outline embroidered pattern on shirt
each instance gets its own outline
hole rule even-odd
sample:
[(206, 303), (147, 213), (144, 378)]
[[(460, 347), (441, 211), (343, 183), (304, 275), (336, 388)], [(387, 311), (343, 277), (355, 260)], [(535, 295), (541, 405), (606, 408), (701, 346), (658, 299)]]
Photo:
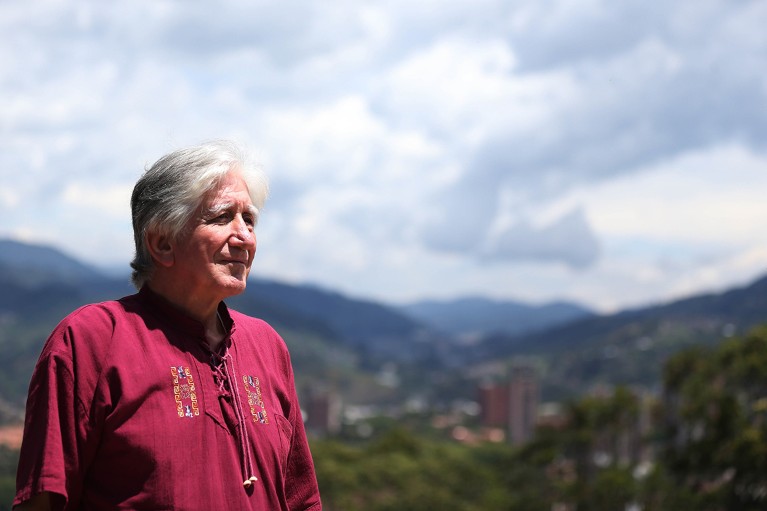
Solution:
[(176, 405), (176, 410), (179, 418), (191, 418), (195, 416), (199, 416), (199, 410), (194, 380), (189, 367), (179, 366), (170, 368), (172, 377), (174, 397)]
[(243, 379), (248, 396), (248, 402), (250, 406), (250, 410), (253, 417), (253, 421), (263, 424), (269, 424), (268, 416), (262, 398), (259, 378), (244, 374)]

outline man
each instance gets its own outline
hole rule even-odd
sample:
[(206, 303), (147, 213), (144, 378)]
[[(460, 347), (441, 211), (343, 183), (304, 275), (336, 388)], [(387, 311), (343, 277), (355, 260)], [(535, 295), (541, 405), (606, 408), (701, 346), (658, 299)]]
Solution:
[(222, 300), (244, 291), (256, 248), (255, 226), (267, 192), (266, 181), (232, 143), (216, 142), (173, 152), (157, 161), (137, 182), (131, 200), (136, 256), (131, 264), (138, 293), (115, 301), (81, 307), (62, 321), (47, 340), (31, 380), (17, 482), (16, 509), (69, 509), (284, 510), (321, 510), (321, 503), (295, 389), (289, 356), (281, 337), (263, 321), (229, 310)]

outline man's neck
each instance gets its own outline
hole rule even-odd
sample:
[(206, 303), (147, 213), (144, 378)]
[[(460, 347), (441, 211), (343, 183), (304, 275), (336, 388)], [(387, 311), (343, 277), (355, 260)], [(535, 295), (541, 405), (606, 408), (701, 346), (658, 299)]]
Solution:
[(155, 276), (147, 284), (152, 291), (188, 316), (198, 321), (203, 325), (207, 342), (212, 350), (216, 351), (226, 336), (226, 330), (218, 315), (218, 307), (222, 300), (200, 299), (199, 295), (183, 288), (182, 286), (177, 285), (175, 281)]

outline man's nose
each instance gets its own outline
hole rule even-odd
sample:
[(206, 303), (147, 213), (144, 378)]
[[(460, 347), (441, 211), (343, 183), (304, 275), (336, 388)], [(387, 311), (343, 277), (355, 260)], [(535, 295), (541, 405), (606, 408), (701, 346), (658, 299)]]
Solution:
[(253, 226), (248, 223), (241, 215), (237, 215), (233, 223), (233, 233), (235, 238), (246, 245), (251, 245), (255, 243), (255, 234), (253, 230)]

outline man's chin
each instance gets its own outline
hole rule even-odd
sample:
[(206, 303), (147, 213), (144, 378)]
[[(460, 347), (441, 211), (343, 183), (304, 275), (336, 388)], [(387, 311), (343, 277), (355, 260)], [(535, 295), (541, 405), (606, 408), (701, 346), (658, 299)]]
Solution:
[(228, 277), (222, 287), (225, 288), (227, 296), (232, 296), (240, 294), (244, 292), (246, 288), (247, 282), (246, 276), (241, 276), (243, 277), (233, 275)]
[(240, 280), (236, 281), (238, 282), (233, 283), (233, 290), (238, 294), (242, 293), (246, 290), (247, 284), (247, 279), (242, 278), (244, 279)]

